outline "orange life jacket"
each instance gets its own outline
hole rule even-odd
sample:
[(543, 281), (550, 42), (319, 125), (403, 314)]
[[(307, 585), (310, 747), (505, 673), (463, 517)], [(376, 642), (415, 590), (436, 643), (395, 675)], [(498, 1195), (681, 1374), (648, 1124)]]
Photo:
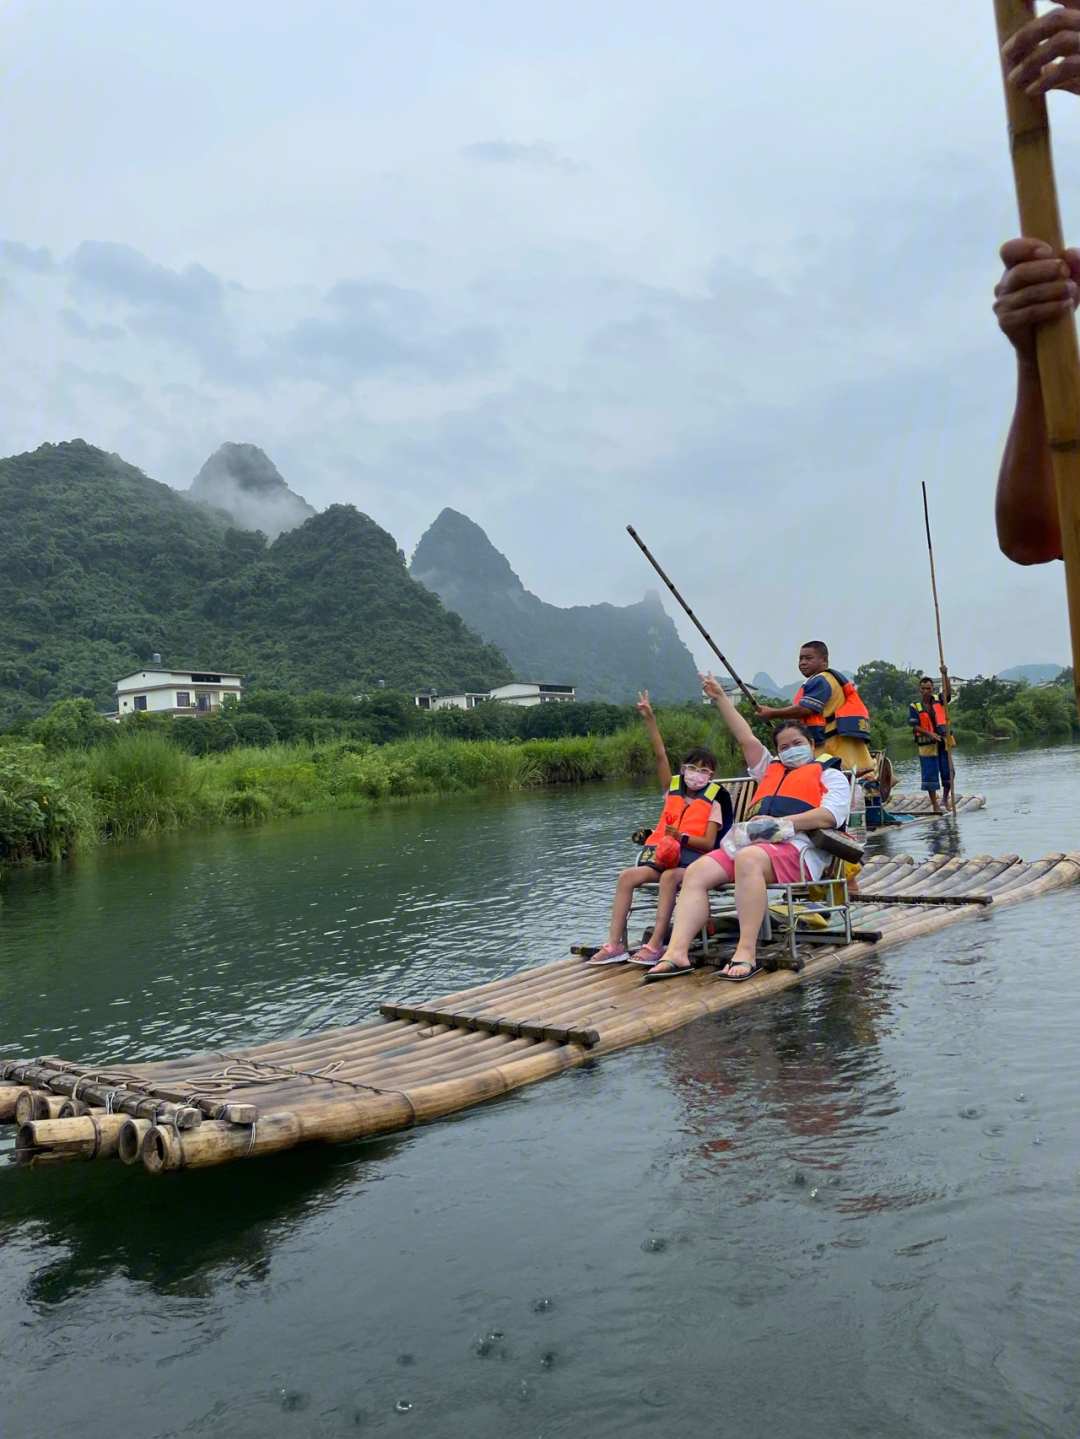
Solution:
[(721, 828), (725, 829), (730, 823), (731, 804), (728, 792), (719, 782), (713, 781), (695, 798), (688, 797), (682, 775), (678, 774), (672, 778), (662, 814), (654, 831), (646, 841), (646, 845), (654, 845), (662, 838), (668, 825), (676, 825), (680, 832), (693, 836), (704, 836), (709, 822), (713, 803), (719, 801), (723, 808), (725, 823)]
[[(820, 715), (809, 715), (802, 718), (802, 722), (813, 736), (815, 747), (820, 748), (829, 737), (836, 736), (854, 738), (868, 741), (870, 737), (870, 723), (868, 711), (853, 682), (831, 668), (818, 672), (832, 676), (841, 689), (841, 701), (831, 712), (826, 706), (826, 711)], [(801, 704), (805, 686), (801, 686), (792, 703), (797, 706)]]
[(947, 735), (949, 731), (949, 725), (944, 705), (940, 701), (939, 697), (935, 695), (929, 708), (920, 701), (914, 701), (913, 707), (917, 714), (920, 729), (924, 730), (931, 735)]
[(806, 812), (821, 807), (826, 791), (823, 776), (826, 769), (842, 769), (840, 760), (833, 756), (823, 760), (816, 760), (796, 768), (788, 768), (778, 760), (772, 761), (755, 790), (747, 817), (754, 818), (759, 816), (784, 817)]

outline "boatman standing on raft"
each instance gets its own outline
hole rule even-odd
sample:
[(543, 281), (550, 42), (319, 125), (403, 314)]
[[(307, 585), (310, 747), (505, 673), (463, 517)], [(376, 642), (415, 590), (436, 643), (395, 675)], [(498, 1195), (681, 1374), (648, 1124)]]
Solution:
[(813, 736), (815, 759), (831, 756), (840, 759), (842, 768), (860, 773), (873, 770), (874, 764), (868, 745), (870, 726), (868, 711), (854, 684), (843, 675), (829, 667), (829, 653), (824, 641), (812, 640), (802, 644), (797, 665), (805, 681), (789, 707), (757, 706), (757, 717), (771, 720), (794, 719), (800, 721)]
[[(955, 744), (945, 707), (952, 699), (951, 687), (946, 676), (943, 685), (944, 703), (941, 695), (935, 692), (933, 679), (925, 676), (920, 680), (920, 698), (909, 706), (909, 722), (919, 752), (922, 790), (929, 794), (933, 812), (940, 816), (948, 808), (954, 773), (951, 751)], [(939, 787), (942, 791), (942, 804), (938, 798)]]
[[(1001, 329), (1013, 346), (1018, 367), (1015, 412), (1000, 467), (996, 500), (996, 526), (1000, 549), (1010, 560), (1023, 565), (1040, 564), (1063, 558), (1060, 525), (1036, 354), (1036, 327), (1075, 311), (1080, 293), (1080, 251), (1067, 248), (1059, 259), (1048, 244), (1036, 237), (1011, 239), (1000, 250), (1006, 269), (995, 290), (994, 311)], [(1080, 4), (1072, 3), (1052, 10), (1022, 27), (1003, 50), (1007, 82), (1030, 94), (1045, 94), (1054, 88), (1080, 94)]]

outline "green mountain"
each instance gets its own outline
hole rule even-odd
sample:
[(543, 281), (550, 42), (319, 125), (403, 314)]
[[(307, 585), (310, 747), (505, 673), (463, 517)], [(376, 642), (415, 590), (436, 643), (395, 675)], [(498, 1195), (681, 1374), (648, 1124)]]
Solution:
[(491, 543), (483, 530), (467, 517), (447, 507), (420, 539), (410, 566), (410, 574), (441, 597), (443, 603), (506, 653), (519, 679), (575, 684), (579, 699), (623, 703), (635, 700), (639, 689), (648, 688), (652, 699), (673, 702), (700, 697), (697, 666), (654, 590), (639, 603), (625, 608), (606, 604), (561, 608), (544, 602), (526, 590), (507, 560)]
[(168, 666), (242, 670), (249, 686), (354, 692), (384, 682), (389, 688), (486, 689), (514, 677), (503, 653), (484, 641), (407, 573), (403, 554), (391, 535), (351, 506), (333, 506), (268, 544), (262, 534), (229, 528), (226, 516), (198, 505), (113, 455), (76, 440), (0, 460), (0, 725), (40, 712), (59, 699), (83, 694), (105, 709), (114, 703), (114, 680), (159, 652)]
[(316, 514), (316, 510), (291, 489), (264, 451), (251, 444), (224, 443), (208, 459), (192, 482), (187, 494), (194, 501), (225, 511), (235, 527), (250, 530), (260, 530), (271, 540), (284, 531), (297, 527)]
[(1051, 664), (1026, 664), (1012, 667), (996, 674), (997, 679), (1009, 681), (1019, 681), (1024, 680), (1033, 686), (1056, 679), (1064, 667)]

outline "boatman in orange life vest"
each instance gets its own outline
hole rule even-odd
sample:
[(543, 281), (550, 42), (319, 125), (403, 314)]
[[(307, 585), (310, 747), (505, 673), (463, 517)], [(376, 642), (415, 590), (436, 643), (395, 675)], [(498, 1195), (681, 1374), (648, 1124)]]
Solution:
[[(950, 752), (955, 744), (944, 706), (952, 700), (951, 688), (946, 678), (943, 704), (942, 695), (935, 692), (933, 679), (925, 676), (920, 681), (920, 699), (909, 706), (909, 722), (919, 751), (922, 790), (929, 794), (934, 814), (941, 815), (944, 811), (942, 805), (947, 809), (952, 788), (954, 771)], [(942, 789), (942, 804), (938, 798), (938, 788)]]
[(812, 640), (802, 645), (797, 665), (805, 681), (796, 694), (791, 705), (786, 707), (757, 706), (757, 717), (770, 720), (797, 719), (808, 729), (813, 737), (815, 758), (837, 757), (844, 769), (859, 772), (872, 770), (874, 766), (868, 745), (870, 726), (868, 712), (854, 684), (843, 675), (829, 667), (829, 653), (824, 641)]

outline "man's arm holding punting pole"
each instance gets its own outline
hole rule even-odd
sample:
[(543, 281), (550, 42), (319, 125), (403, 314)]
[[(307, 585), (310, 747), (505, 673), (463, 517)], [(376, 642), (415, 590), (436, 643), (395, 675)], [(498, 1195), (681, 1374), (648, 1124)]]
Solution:
[[(1000, 328), (1013, 345), (1017, 364), (1017, 386), (1014, 412), (999, 471), (994, 513), (1000, 548), (1009, 559), (1026, 566), (1062, 558), (1061, 526), (1036, 351), (1036, 329), (1074, 312), (1080, 292), (1080, 251), (1066, 248), (1058, 257), (1046, 239), (1031, 236), (1008, 241), (1000, 251), (1006, 269), (996, 288), (994, 310)], [(1044, 96), (1053, 88), (1080, 94), (1080, 0), (1065, 0), (1064, 4), (1022, 26), (1002, 48), (1006, 84), (1029, 96)]]

